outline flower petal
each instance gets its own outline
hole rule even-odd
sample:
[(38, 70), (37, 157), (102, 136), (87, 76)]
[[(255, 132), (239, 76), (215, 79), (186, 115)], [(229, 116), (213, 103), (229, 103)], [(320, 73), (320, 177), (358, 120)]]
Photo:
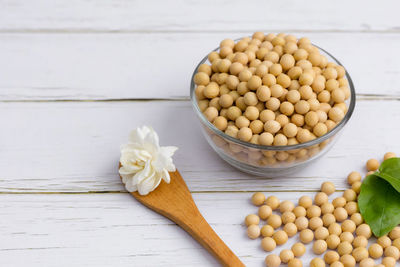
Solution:
[(153, 166), (156, 170), (157, 171), (161, 172), (164, 168), (168, 170), (169, 171), (175, 171), (175, 167), (173, 163), (172, 156), (177, 149), (176, 147), (160, 147), (160, 148), (156, 156), (156, 159), (152, 162)]
[(126, 188), (128, 192), (134, 192), (138, 190), (137, 185), (136, 186), (133, 182), (133, 179), (128, 179), (125, 185)]
[(134, 173), (142, 169), (143, 168), (142, 165), (138, 164), (134, 161), (132, 159), (124, 158), (121, 157), (120, 161), (123, 169), (119, 171), (123, 173)]
[(131, 175), (135, 173), (135, 172), (130, 169), (123, 166), (119, 169), (119, 174), (122, 175)]
[(152, 173), (152, 175), (141, 181), (141, 183), (137, 185), (138, 190), (140, 195), (146, 195), (157, 187), (161, 181), (161, 176), (156, 173)]
[(131, 174), (121, 174), (122, 181), (125, 185), (126, 184), (128, 180), (133, 178), (133, 175)]
[(144, 143), (153, 144), (157, 149), (159, 146), (159, 139), (158, 135), (152, 128), (148, 128), (149, 130), (149, 131), (146, 135), (144, 139)]
[(145, 172), (146, 171), (142, 170), (138, 172), (133, 176), (132, 180), (135, 185), (139, 185), (138, 184), (148, 177), (145, 174)]
[(165, 169), (163, 169), (163, 172), (162, 177), (165, 182), (169, 184), (170, 182), (170, 177), (169, 172)]
[(129, 137), (129, 141), (132, 143), (143, 144), (145, 139), (147, 135), (151, 130), (150, 128), (146, 126), (141, 126), (143, 127), (139, 127), (131, 132)]
[(172, 146), (162, 146), (164, 147), (160, 147), (160, 149), (161, 153), (165, 154), (168, 157), (172, 157), (174, 154), (178, 149), (178, 147)]

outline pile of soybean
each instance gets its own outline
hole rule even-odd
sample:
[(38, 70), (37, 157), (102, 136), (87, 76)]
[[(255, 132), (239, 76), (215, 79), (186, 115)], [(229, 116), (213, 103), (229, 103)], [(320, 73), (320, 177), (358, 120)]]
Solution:
[(305, 37), (300, 38), (282, 33), (276, 35), (271, 33), (266, 35), (261, 32), (256, 32), (250, 37), (245, 37), (236, 42), (230, 38), (221, 41), (219, 50), (211, 52), (208, 57), (208, 63), (200, 64), (194, 77), (194, 82), (197, 86), (195, 92), (199, 108), (207, 120), (214, 124), (217, 128), (232, 137), (255, 144), (279, 146), (293, 145), (310, 141), (326, 134), (330, 131), (344, 118), (348, 108), (346, 101), (350, 98), (351, 94), (344, 67), (334, 62), (329, 62), (327, 57)]
[[(400, 256), (400, 227), (396, 227), (387, 235), (381, 237), (369, 245), (369, 239), (373, 236), (370, 227), (364, 221), (359, 211), (357, 199), (362, 183), (361, 173), (353, 171), (347, 176), (347, 181), (351, 188), (344, 191), (342, 196), (334, 198), (330, 203), (329, 196), (336, 191), (334, 184), (330, 182), (322, 183), (320, 191), (312, 198), (308, 196), (299, 197), (297, 206), (289, 200), (281, 201), (275, 196), (266, 196), (259, 192), (253, 194), (251, 200), (254, 205), (259, 206), (258, 213), (246, 216), (245, 221), (249, 238), (254, 239), (262, 237), (261, 246), (266, 252), (273, 252), (277, 247), (286, 243), (290, 237), (295, 237), (298, 233), (300, 242), (295, 243), (290, 249), (283, 249), (277, 254), (270, 253), (264, 260), (267, 267), (276, 267), (286, 263), (290, 267), (299, 267), (304, 266), (300, 258), (306, 253), (306, 245), (312, 242), (312, 250), (315, 255), (319, 255), (311, 260), (309, 266), (314, 267), (354, 267), (358, 262), (360, 267), (372, 267), (377, 266), (394, 267)], [(377, 170), (380, 164), (377, 159), (369, 159), (366, 165), (367, 175)], [(384, 160), (395, 157), (395, 153), (389, 152), (384, 155)], [(260, 229), (260, 220), (267, 221)], [(380, 263), (376, 262), (380, 259)]]

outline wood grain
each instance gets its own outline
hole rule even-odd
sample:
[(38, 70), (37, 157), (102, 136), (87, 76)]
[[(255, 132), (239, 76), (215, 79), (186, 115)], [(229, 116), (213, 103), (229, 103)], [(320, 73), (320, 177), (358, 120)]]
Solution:
[[(33, 266), (130, 266), (220, 266), (217, 262), (196, 242), (180, 228), (162, 216), (150, 211), (145, 207), (132, 199), (132, 195), (125, 193), (111, 194), (0, 194), (0, 237), (0, 266), (23, 266), (28, 262)], [(232, 248), (246, 266), (255, 267), (265, 266), (263, 262), (268, 253), (262, 250), (259, 239), (251, 241), (246, 234), (246, 228), (243, 223), (246, 215), (257, 212), (257, 208), (250, 203), (251, 193), (238, 193), (194, 193), (193, 197), (199, 209), (218, 235)], [(313, 196), (315, 193), (283, 192), (265, 193), (269, 195), (273, 194), (282, 200), (290, 200), (295, 203), (301, 195)], [(301, 259), (305, 267), (309, 262), (315, 256), (309, 244), (305, 255)], [(298, 237), (292, 237), (285, 245), (277, 247), (273, 252), (278, 254), (283, 249), (290, 248), (293, 243), (298, 241)], [(335, 194), (329, 198), (331, 200), (341, 194)]]
[[(0, 1), (0, 170), (0, 266), (75, 266), (219, 266), (217, 262), (198, 244), (173, 223), (136, 202), (124, 190), (118, 177), (116, 163), (119, 157), (119, 145), (125, 142), (131, 129), (144, 124), (152, 124), (160, 134), (162, 144), (180, 146), (175, 160), (187, 182), (200, 211), (214, 229), (247, 266), (263, 266), (266, 253), (261, 249), (259, 240), (248, 240), (242, 220), (249, 213), (256, 213), (257, 209), (249, 203), (250, 191), (261, 191), (294, 201), (304, 194), (312, 196), (322, 181), (332, 180), (340, 190), (347, 188), (344, 178), (352, 170), (364, 170), (364, 162), (371, 157), (381, 158), (385, 151), (400, 152), (398, 139), (400, 110), (399, 99), (400, 93), (398, 49), (400, 42), (399, 2), (395, 0), (371, 1), (336, 1), (332, 2), (310, 1), (218, 1), (204, 0), (200, 2), (178, 0), (160, 1), (98, 0), (94, 1), (66, 0)], [(233, 169), (216, 156), (204, 140), (188, 101), (124, 101), (135, 99), (187, 99), (190, 75), (197, 62), (223, 38), (247, 35), (256, 30), (271, 32), (289, 32), (308, 37), (342, 61), (354, 79), (359, 98), (354, 116), (336, 146), (322, 159), (302, 171), (283, 177), (256, 178)], [(314, 256), (308, 244), (306, 253), (301, 259), (306, 267)], [(276, 250), (276, 254), (299, 240), (295, 238)]]
[(4, 130), (0, 132), (0, 167), (2, 171), (0, 182), (0, 192), (86, 192), (123, 191), (118, 177), (117, 166), (113, 165), (120, 158), (119, 146), (127, 141), (128, 134), (132, 129), (145, 124), (153, 126), (160, 136), (161, 145), (174, 145), (180, 147), (173, 159), (191, 189), (196, 192), (223, 191), (305, 191), (316, 190), (320, 181), (327, 179), (334, 181), (341, 190), (345, 188), (344, 177), (352, 170), (363, 170), (365, 161), (372, 157), (381, 158), (386, 151), (400, 152), (400, 144), (396, 141), (400, 126), (396, 121), (400, 114), (400, 106), (397, 100), (387, 101), (359, 100), (356, 105), (355, 113), (334, 148), (321, 159), (303, 170), (284, 177), (259, 178), (237, 171), (220, 159), (206, 142), (200, 130), (200, 126), (189, 102), (185, 101), (90, 102), (28, 103), (1, 103), (0, 108), (0, 121)]
[(221, 265), (228, 267), (244, 267), (244, 265), (239, 259), (221, 239), (214, 231), (201, 214), (198, 209), (185, 182), (181, 176), (178, 170), (170, 173), (170, 183), (168, 184), (162, 181), (160, 185), (152, 192), (147, 195), (141, 195), (137, 192), (130, 193), (142, 204), (176, 223), (178, 225), (188, 233), (208, 251), (219, 261)]
[[(0, 59), (8, 64), (0, 64), (0, 101), (65, 100), (155, 99), (188, 99), (190, 78), (197, 63), (225, 37), (237, 38), (252, 33), (248, 32), (234, 33), (222, 32), (220, 33), (198, 33), (104, 34), (0, 34)], [(395, 56), (400, 45), (400, 34), (392, 33), (379, 34), (373, 33), (318, 33), (300, 32), (296, 36), (307, 36), (314, 42), (333, 54), (345, 65), (352, 77), (358, 94), (400, 96), (400, 82), (399, 78), (400, 62)]]
[(121, 0), (113, 1), (101, 0), (95, 1), (61, 0), (53, 1), (39, 0), (33, 1), (16, 0), (1, 2), (2, 6), (0, 10), (0, 31), (49, 31), (64, 32), (68, 31), (83, 32), (125, 32), (138, 31), (142, 32), (163, 31), (239, 31), (270, 30), (281, 31), (296, 30), (319, 31), (323, 30), (336, 31), (399, 31), (400, 24), (397, 16), (398, 4), (397, 0), (371, 1), (356, 0), (352, 1), (341, 0), (321, 3), (317, 0), (305, 1), (294, 1), (286, 0), (276, 1), (254, 0), (244, 3), (240, 1), (220, 1), (204, 0), (200, 2), (179, 0), (165, 1), (137, 1)]

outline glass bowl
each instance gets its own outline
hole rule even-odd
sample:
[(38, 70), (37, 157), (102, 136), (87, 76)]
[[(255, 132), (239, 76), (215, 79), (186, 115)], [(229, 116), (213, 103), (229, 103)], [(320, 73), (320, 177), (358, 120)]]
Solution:
[[(203, 134), (210, 145), (220, 157), (233, 166), (242, 171), (255, 175), (261, 176), (283, 174), (291, 172), (305, 166), (325, 154), (332, 147), (339, 137), (344, 127), (351, 117), (355, 107), (355, 103), (356, 99), (354, 86), (350, 76), (346, 69), (346, 76), (350, 90), (350, 96), (345, 102), (348, 107), (348, 110), (343, 119), (330, 131), (326, 134), (313, 140), (307, 142), (294, 145), (280, 146), (268, 146), (249, 143), (230, 136), (221, 131), (205, 118), (200, 109), (197, 102), (195, 92), (196, 85), (194, 82), (194, 76), (197, 72), (199, 66), (208, 61), (208, 54), (200, 62), (195, 69), (191, 79), (190, 91), (190, 95), (193, 107), (196, 114), (201, 123)], [(339, 65), (343, 66), (338, 60), (326, 51), (316, 45), (322, 55), (326, 56), (329, 62), (334, 62)], [(218, 48), (212, 51), (218, 51)]]

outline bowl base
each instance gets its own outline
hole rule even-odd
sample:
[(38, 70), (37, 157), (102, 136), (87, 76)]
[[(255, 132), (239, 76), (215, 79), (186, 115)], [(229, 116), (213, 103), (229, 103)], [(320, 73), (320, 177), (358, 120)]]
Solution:
[(217, 150), (219, 149), (214, 149), (219, 156), (230, 165), (243, 172), (253, 175), (266, 178), (277, 177), (292, 174), (300, 170), (319, 159), (320, 157), (329, 151), (329, 149), (325, 149), (315, 156), (314, 157), (302, 162), (295, 163), (289, 166), (275, 167), (266, 167), (254, 166), (239, 161), (227, 156), (224, 152)]

